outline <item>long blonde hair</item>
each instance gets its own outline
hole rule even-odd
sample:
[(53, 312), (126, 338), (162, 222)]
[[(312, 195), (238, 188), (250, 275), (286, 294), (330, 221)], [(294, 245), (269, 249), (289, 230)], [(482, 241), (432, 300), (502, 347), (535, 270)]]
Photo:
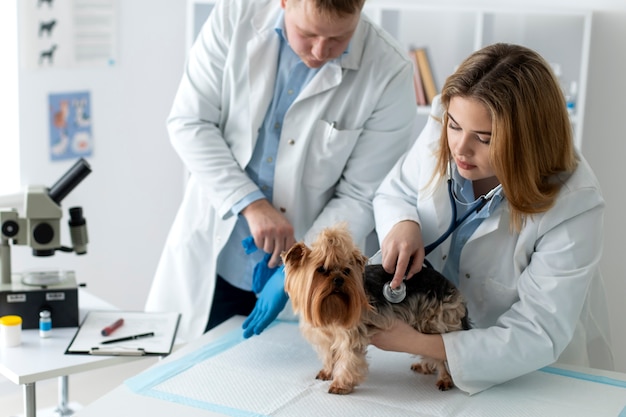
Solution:
[[(490, 148), (490, 161), (511, 208), (511, 223), (514, 230), (519, 231), (528, 216), (546, 211), (553, 206), (561, 185), (556, 179), (555, 174), (573, 171), (577, 165), (570, 123), (563, 94), (557, 80), (548, 63), (535, 51), (519, 45), (498, 43), (483, 48), (470, 55), (446, 81), (441, 96), (443, 106), (447, 110), (452, 97), (458, 96), (477, 100), (485, 105), (491, 115), (492, 125)], [(437, 163), (437, 174), (445, 177), (451, 156), (448, 144), (447, 131), (448, 119), (446, 110), (442, 119), (443, 126)]]

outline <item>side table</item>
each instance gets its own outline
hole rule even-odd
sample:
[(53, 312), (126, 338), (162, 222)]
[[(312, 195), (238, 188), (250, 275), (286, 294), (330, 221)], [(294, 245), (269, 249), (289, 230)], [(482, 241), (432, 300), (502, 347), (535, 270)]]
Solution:
[[(67, 416), (74, 413), (68, 406), (68, 375), (141, 359), (144, 357), (112, 356), (66, 355), (65, 351), (76, 332), (77, 328), (73, 328), (53, 328), (50, 338), (40, 338), (38, 329), (22, 330), (22, 345), (8, 348), (0, 346), (0, 373), (14, 383), (23, 386), (24, 412), (26, 417), (35, 417), (37, 412), (36, 405), (36, 382), (57, 377), (59, 378), (59, 397), (58, 408), (54, 411), (61, 416)], [(79, 288), (79, 319), (81, 323), (89, 310), (119, 310), (115, 306), (93, 295), (83, 288)]]

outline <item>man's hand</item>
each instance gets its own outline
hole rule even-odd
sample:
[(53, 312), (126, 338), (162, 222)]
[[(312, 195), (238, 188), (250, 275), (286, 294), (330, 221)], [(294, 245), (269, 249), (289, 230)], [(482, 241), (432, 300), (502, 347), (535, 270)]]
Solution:
[(287, 251), (296, 242), (293, 227), (288, 220), (265, 199), (260, 199), (252, 203), (242, 210), (241, 213), (246, 219), (253, 237), (256, 247), (271, 255), (269, 262), (267, 264), (269, 268), (274, 268), (278, 266), (282, 263), (280, 256), (283, 251)]
[(258, 299), (253, 310), (242, 325), (244, 338), (248, 338), (254, 335), (258, 335), (275, 319), (285, 306), (288, 299), (288, 296), (284, 289), (284, 267), (280, 267), (267, 282), (258, 296)]

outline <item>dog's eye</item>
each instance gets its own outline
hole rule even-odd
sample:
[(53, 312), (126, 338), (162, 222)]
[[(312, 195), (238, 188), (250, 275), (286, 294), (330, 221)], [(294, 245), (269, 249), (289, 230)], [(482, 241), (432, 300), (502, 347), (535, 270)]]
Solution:
[(350, 275), (351, 271), (351, 269), (349, 268), (345, 268), (343, 271), (344, 275)]
[(321, 266), (317, 268), (317, 272), (320, 274), (324, 275), (328, 275), (328, 273), (327, 269), (322, 266)]

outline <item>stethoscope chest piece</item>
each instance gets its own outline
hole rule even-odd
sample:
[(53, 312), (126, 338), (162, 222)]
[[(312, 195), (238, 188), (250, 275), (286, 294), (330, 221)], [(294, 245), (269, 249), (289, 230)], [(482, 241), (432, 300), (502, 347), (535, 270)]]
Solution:
[[(458, 219), (457, 214), (456, 200), (454, 190), (454, 181), (451, 175), (451, 173), (447, 183), (447, 187), (452, 214), (450, 223), (448, 228), (440, 237), (430, 244), (424, 247), (426, 256), (444, 241), (467, 219), (474, 213), (478, 213), (496, 193), (503, 187), (499, 184), (487, 193), (470, 204), (464, 214)], [(406, 286), (404, 282), (396, 289), (392, 289), (390, 280), (383, 286), (383, 295), (385, 299), (391, 303), (400, 303), (406, 298)], [(380, 249), (369, 261), (370, 264), (380, 264), (382, 261), (382, 253)], [(428, 261), (424, 258), (424, 264), (429, 267), (432, 267)]]
[(386, 300), (392, 303), (400, 303), (405, 299), (406, 295), (406, 286), (403, 281), (398, 288), (394, 289), (391, 288), (391, 281), (385, 284), (383, 288), (383, 295)]

